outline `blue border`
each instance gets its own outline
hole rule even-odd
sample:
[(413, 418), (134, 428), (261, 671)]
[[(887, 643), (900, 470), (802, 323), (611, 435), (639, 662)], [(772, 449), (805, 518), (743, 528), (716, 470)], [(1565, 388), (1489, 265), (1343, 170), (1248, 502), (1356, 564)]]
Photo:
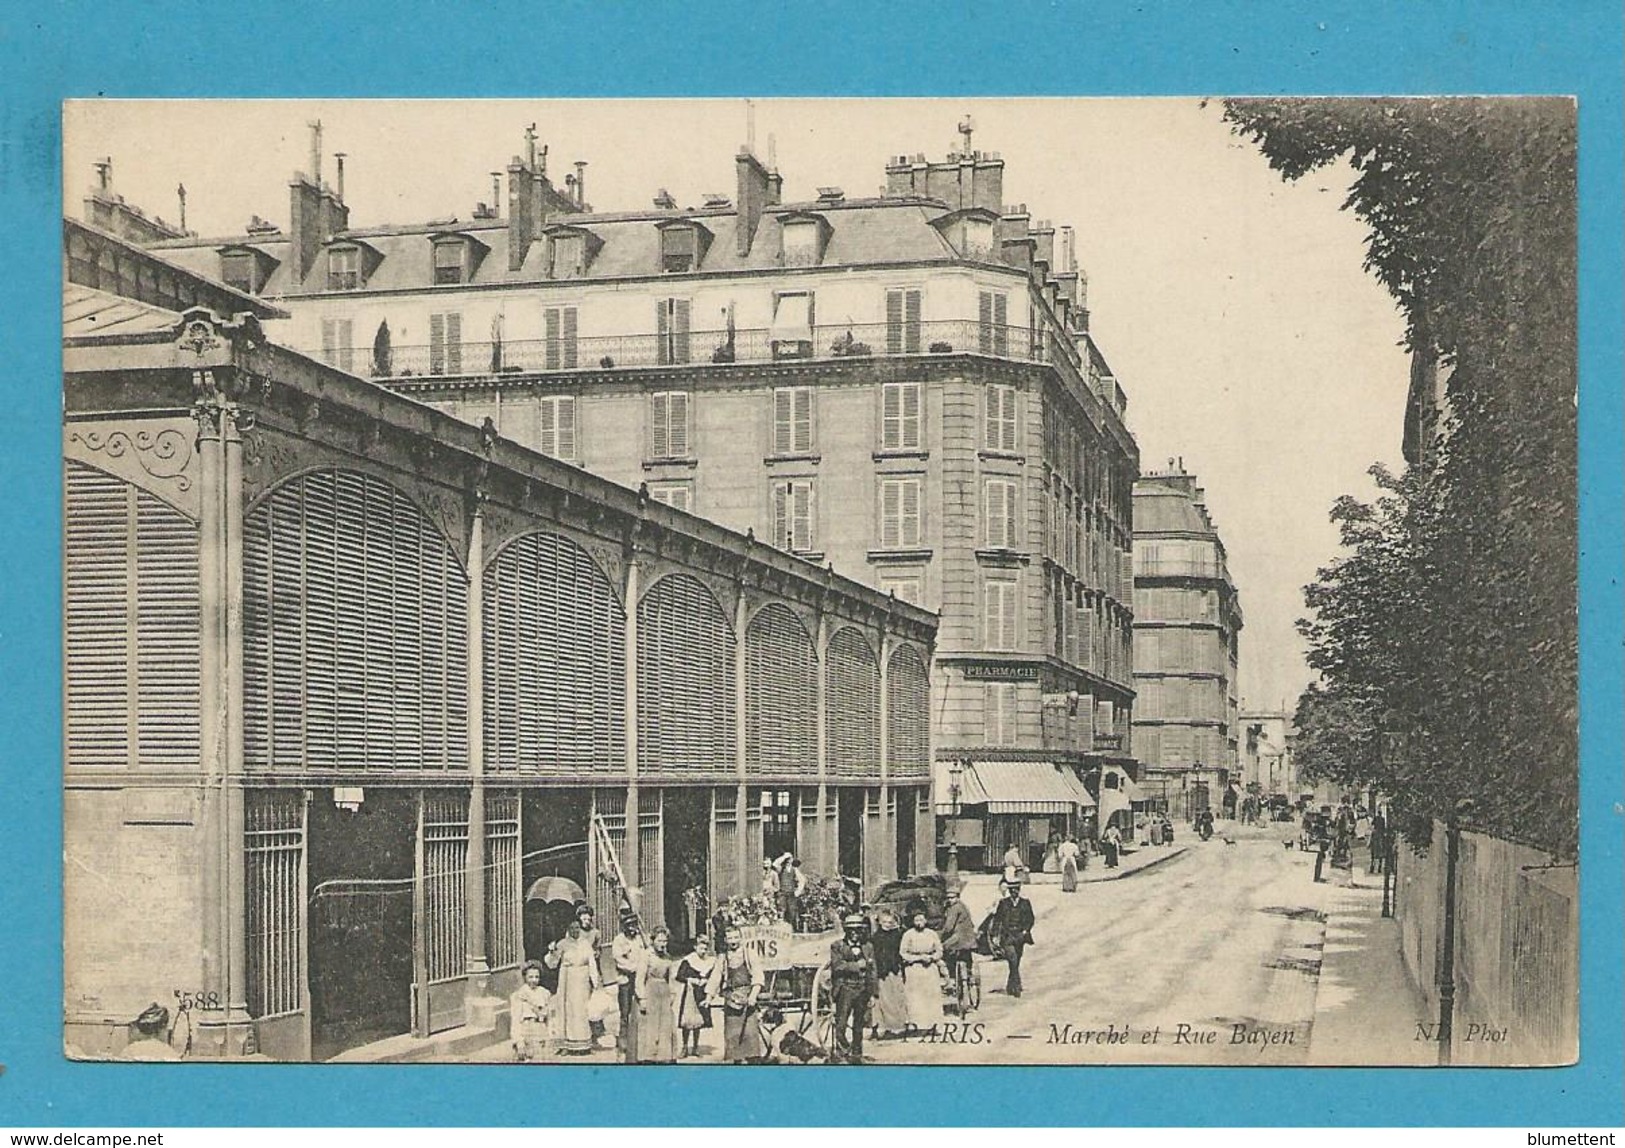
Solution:
[[(1621, 783), (1621, 517), (1622, 115), (1622, 15), (1616, 0), (1311, 3), (1271, 0), (1065, 5), (818, 4), (766, 24), (771, 5), (492, 4), (478, 7), (376, 0), (265, 5), (168, 3), (162, 15), (135, 0), (68, 1), (0, 15), (0, 190), (11, 250), (0, 285), (4, 449), (0, 453), (0, 651), (0, 722), (7, 744), (0, 874), (17, 898), (0, 928), (0, 1122), (16, 1125), (710, 1123), (1203, 1125), (1260, 1124), (1618, 1125), (1622, 1120)], [(599, 1070), (515, 1074), (450, 1066), (399, 1068), (71, 1065), (60, 1058), (59, 538), (59, 101), (67, 96), (1045, 95), (1446, 93), (1575, 93), (1581, 98), (1581, 453), (1583, 1061), (1577, 1068), (1536, 1071), (1058, 1069), (882, 1069), (846, 1074), (639, 1072), (635, 1089)]]

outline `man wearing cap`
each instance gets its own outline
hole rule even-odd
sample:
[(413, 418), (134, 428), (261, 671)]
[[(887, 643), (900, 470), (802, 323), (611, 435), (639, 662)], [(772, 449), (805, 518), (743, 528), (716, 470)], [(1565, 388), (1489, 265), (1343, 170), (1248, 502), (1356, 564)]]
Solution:
[(617, 998), (621, 1021), (620, 1049), (624, 1063), (636, 1062), (638, 1034), (638, 1011), (636, 1006), (635, 987), (639, 972), (647, 957), (647, 948), (639, 932), (637, 913), (629, 908), (623, 908), (620, 915), (621, 931), (613, 940), (611, 950), (616, 972)]
[(944, 953), (944, 961), (951, 985), (956, 985), (958, 972), (961, 965), (969, 966), (977, 941), (977, 930), (969, 910), (962, 900), (960, 884), (951, 883), (946, 886), (946, 897), (944, 919), (940, 932)]
[(832, 943), (830, 953), (830, 974), (833, 1003), (833, 1029), (831, 1063), (859, 1064), (863, 1062), (863, 1039), (868, 1020), (869, 1006), (878, 990), (873, 947), (866, 938), (867, 921), (860, 913), (850, 913), (843, 920), (844, 937)]
[(1007, 962), (1008, 972), (1006, 991), (1011, 997), (1019, 998), (1022, 993), (1020, 964), (1024, 948), (1033, 943), (1032, 930), (1035, 920), (1033, 906), (1023, 895), (1021, 880), (1006, 881), (1006, 894), (995, 909), (992, 931)]

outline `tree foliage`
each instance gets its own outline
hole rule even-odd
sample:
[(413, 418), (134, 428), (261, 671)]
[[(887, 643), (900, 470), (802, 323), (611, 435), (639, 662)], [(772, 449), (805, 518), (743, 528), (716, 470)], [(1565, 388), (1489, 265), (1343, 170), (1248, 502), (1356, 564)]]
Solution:
[(1300, 701), (1300, 758), (1329, 776), (1376, 781), (1419, 817), (1444, 816), (1463, 798), (1472, 798), (1477, 827), (1567, 856), (1576, 851), (1578, 807), (1576, 541), (1577, 443), (1575, 109), (1561, 99), (1229, 100), (1225, 118), (1289, 181), (1343, 159), (1356, 171), (1345, 206), (1367, 225), (1366, 265), (1402, 305), (1411, 348), (1437, 354), (1449, 375), (1445, 427), (1433, 449), (1399, 478), (1377, 470), (1380, 497), (1370, 506), (1345, 498), (1333, 510), (1346, 551), (1306, 589), (1310, 662), (1322, 678)]

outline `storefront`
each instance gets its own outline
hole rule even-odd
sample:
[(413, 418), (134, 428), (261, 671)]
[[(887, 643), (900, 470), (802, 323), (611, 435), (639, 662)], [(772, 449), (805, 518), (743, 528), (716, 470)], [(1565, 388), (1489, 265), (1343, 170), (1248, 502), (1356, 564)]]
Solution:
[(1046, 761), (1002, 760), (936, 763), (936, 811), (943, 827), (938, 846), (944, 866), (950, 851), (956, 853), (959, 869), (992, 871), (1000, 868), (1009, 849), (1017, 847), (1031, 871), (1042, 871), (1047, 857), (1065, 836), (1086, 834), (1087, 820), (1096, 803), (1072, 767)]

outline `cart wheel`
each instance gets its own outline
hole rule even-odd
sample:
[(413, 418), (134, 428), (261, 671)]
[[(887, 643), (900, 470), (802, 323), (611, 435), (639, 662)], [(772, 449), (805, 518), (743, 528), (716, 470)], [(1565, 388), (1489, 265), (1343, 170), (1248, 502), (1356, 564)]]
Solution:
[(981, 980), (980, 975), (973, 962), (969, 967), (967, 991), (967, 997), (969, 1009), (974, 1010), (979, 1008), (981, 1003)]

